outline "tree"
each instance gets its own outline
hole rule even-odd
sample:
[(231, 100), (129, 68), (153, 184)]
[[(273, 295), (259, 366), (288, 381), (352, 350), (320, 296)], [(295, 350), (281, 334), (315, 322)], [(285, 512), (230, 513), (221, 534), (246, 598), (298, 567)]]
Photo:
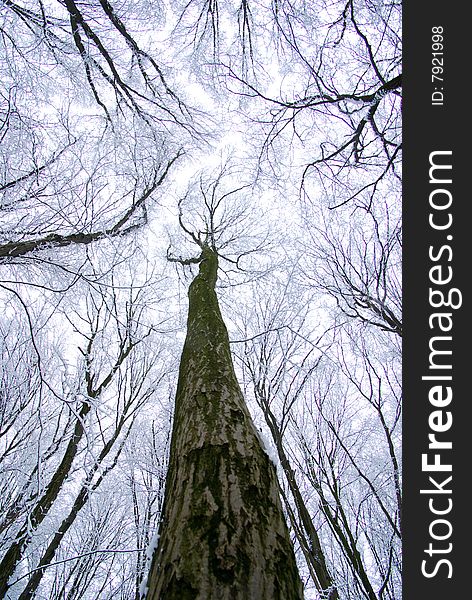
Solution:
[[(99, 225), (99, 220), (94, 216), (92, 220), (70, 225), (70, 211), (67, 218), (63, 217), (61, 203), (70, 201), (70, 198), (64, 199), (58, 191), (56, 196), (57, 206), (52, 203), (40, 205), (41, 192), (36, 189), (30, 190), (19, 201), (20, 206), (13, 210), (14, 200), (10, 198), (5, 202), (8, 212), (9, 226), (3, 234), (9, 233), (10, 240), (0, 244), (0, 261), (9, 263), (23, 257), (28, 257), (33, 260), (37, 251), (74, 246), (88, 245), (101, 240), (123, 237), (147, 223), (147, 202), (152, 193), (163, 183), (171, 167), (181, 154), (180, 150), (162, 169), (160, 164), (155, 166), (154, 172), (144, 180), (144, 189), (139, 190), (137, 180), (134, 187), (122, 194), (121, 199), (130, 198), (128, 206), (120, 203), (120, 213), (114, 214), (113, 206), (116, 202), (112, 195), (101, 209), (104, 219), (103, 225)], [(3, 186), (4, 190), (12, 188), (30, 178), (33, 179), (33, 187), (39, 187), (44, 169), (40, 168), (32, 171), (18, 180), (9, 182)], [(84, 203), (91, 205), (97, 210), (100, 202), (99, 194), (103, 193), (104, 189), (89, 198), (87, 190), (98, 184), (90, 177), (85, 188)], [(36, 221), (29, 231), (25, 223), (28, 213), (35, 212)], [(97, 164), (93, 173), (98, 178), (100, 168)], [(47, 189), (51, 184), (46, 181), (42, 186)], [(69, 180), (71, 189), (73, 185)], [(12, 232), (17, 233), (12, 237)], [(41, 216), (37, 215), (40, 210)]]
[[(339, 312), (338, 321), (351, 321), (366, 326), (373, 326), (402, 338), (401, 293), (401, 255), (402, 241), (399, 208), (379, 199), (375, 206), (368, 210), (350, 212), (317, 210), (318, 220), (313, 219), (313, 210), (306, 211), (305, 218), (307, 241), (303, 243), (305, 252), (302, 268), (309, 286), (325, 293), (333, 299)], [(353, 215), (360, 218), (360, 224), (352, 225), (347, 236), (345, 219)]]
[(145, 39), (133, 5), (124, 11), (105, 0), (87, 3), (26, 0), (18, 2), (3, 0), (0, 41), (2, 52), (0, 87), (0, 122), (2, 167), (0, 173), (0, 263), (20, 281), (31, 270), (56, 270), (70, 286), (83, 277), (87, 260), (87, 246), (100, 242), (108, 261), (100, 267), (105, 271), (124, 258), (116, 248), (146, 223), (157, 193), (196, 132), (194, 115), (172, 89), (154, 55), (156, 49)]
[[(178, 0), (172, 3), (57, 0), (0, 0), (0, 300), (5, 304), (0, 319), (0, 558), (7, 597), (83, 600), (138, 600), (146, 582), (149, 597), (203, 597), (234, 594), (314, 600), (398, 600), (400, 596), (401, 477), (400, 436), (401, 245), (400, 184), (401, 128), (400, 3), (365, 0), (304, 1), (300, 0)], [(222, 155), (232, 156), (218, 172), (200, 174), (189, 186), (190, 174)], [(166, 255), (166, 234), (172, 214), (177, 227)], [(197, 113), (185, 100), (193, 96), (208, 113)], [(172, 398), (176, 400), (171, 440)], [(149, 268), (160, 276), (141, 277)]]
[[(153, 56), (154, 48), (149, 48), (149, 41), (143, 41), (140, 29), (136, 29), (136, 22), (141, 20), (139, 4), (131, 7), (114, 6), (107, 0), (98, 0), (85, 4), (69, 0), (58, 2), (31, 0), (20, 2), (2, 0), (5, 12), (2, 29), (2, 42), (7, 52), (5, 63), (6, 76), (3, 83), (7, 93), (1, 94), (5, 105), (4, 133), (14, 128), (16, 119), (30, 124), (32, 120), (24, 109), (24, 103), (33, 97), (42, 105), (47, 104), (54, 93), (49, 87), (52, 81), (65, 92), (73, 91), (87, 97), (99, 110), (111, 128), (116, 127), (118, 114), (134, 116), (151, 127), (156, 123), (166, 128), (174, 125), (195, 132), (189, 109), (168, 83), (163, 68)], [(23, 83), (15, 71), (20, 65), (28, 74), (28, 80), (40, 84), (42, 76), (45, 80), (37, 91), (29, 90), (29, 94), (24, 94)]]
[[(183, 264), (199, 263), (199, 271), (189, 287), (189, 302), (186, 340), (180, 362), (166, 491), (158, 541), (147, 582), (147, 596), (148, 600), (193, 598), (208, 599), (224, 598), (231, 599), (301, 599), (303, 594), (293, 551), (279, 497), (276, 471), (263, 447), (246, 405), (235, 375), (231, 357), (228, 334), (222, 318), (215, 289), (218, 273), (218, 248), (214, 242), (218, 227), (215, 217), (224, 194), (217, 199), (214, 193), (215, 202), (209, 207), (208, 229), (196, 233), (183, 226), (201, 250), (199, 256), (191, 259), (177, 259)], [(226, 226), (224, 233), (230, 235)]]
[[(270, 285), (253, 286), (251, 297), (252, 310), (249, 318), (243, 314), (238, 320), (238, 333), (233, 342), (247, 399), (254, 398), (262, 412), (258, 423), (272, 440), (283, 477), (281, 484), (286, 511), (296, 537), (302, 571), (307, 574), (307, 589), (317, 589), (320, 598), (334, 592), (325, 582), (333, 581), (340, 598), (398, 598), (401, 579), (401, 504), (400, 429), (401, 402), (398, 355), (395, 351), (396, 333), (355, 317), (346, 322), (346, 312), (334, 305), (333, 321), (303, 276), (294, 267), (309, 255), (307, 246), (304, 256), (293, 260), (291, 273), (277, 273)], [(332, 305), (331, 294), (320, 299)]]
[[(80, 563), (80, 543), (74, 546), (74, 536), (86, 542), (86, 537), (77, 535), (77, 522), (97, 504), (96, 497), (118, 464), (143, 406), (157, 390), (148, 381), (162, 367), (154, 341), (155, 365), (135, 348), (155, 330), (142, 325), (150, 305), (141, 292), (150, 285), (142, 279), (125, 303), (117, 298), (135, 287), (123, 273), (140, 250), (137, 241), (176, 162), (183, 154), (183, 148), (196, 133), (194, 117), (168, 83), (164, 67), (156, 62), (137, 10), (128, 8), (125, 12), (106, 1), (87, 3), (25, 0), (3, 1), (0, 22), (0, 125), (2, 166), (0, 173), (0, 293), (5, 305), (2, 375), (6, 393), (0, 403), (2, 418), (0, 445), (2, 460), (2, 555), (0, 559), (0, 595), (21, 593), (28, 598), (48, 588), (48, 573), (60, 572), (55, 560), (76, 554)], [(67, 583), (83, 591), (95, 589), (93, 580), (94, 558), (83, 559), (91, 571), (80, 581), (71, 578)], [(112, 510), (97, 516), (104, 532), (114, 523)], [(149, 534), (151, 514), (140, 525), (135, 538)], [(129, 534), (131, 550), (142, 558), (145, 549)], [(82, 355), (68, 345), (66, 340), (78, 340)], [(136, 589), (141, 574), (137, 569), (132, 578)], [(60, 343), (55, 328), (66, 333)], [(138, 482), (143, 473), (137, 468), (135, 478)], [(15, 341), (15, 318), (20, 324)]]
[[(369, 205), (382, 195), (392, 179), (399, 180), (401, 168), (401, 8), (401, 4), (351, 0), (340, 0), (332, 3), (278, 0), (257, 6), (257, 16), (251, 20), (252, 40), (268, 21), (272, 27), (270, 49), (279, 59), (278, 69), (271, 65), (270, 78), (262, 70), (262, 75), (250, 77), (240, 72), (239, 63), (233, 60), (223, 66), (231, 90), (261, 109), (251, 117), (260, 121), (265, 136), (257, 150), (262, 162), (268, 163), (269, 169), (279, 176), (288, 167), (280, 155), (285, 155), (284, 146), (290, 147), (291, 167), (298, 171), (301, 196), (314, 203), (322, 194), (333, 209), (351, 203)], [(259, 44), (257, 57), (264, 56), (263, 64), (270, 62)], [(273, 84), (274, 77), (278, 84), (276, 93)]]
[[(26, 586), (19, 598), (31, 598), (39, 586), (45, 570), (53, 561), (61, 543), (81, 511), (117, 464), (140, 411), (158, 387), (159, 379), (155, 379), (160, 365), (154, 366), (142, 347), (154, 331), (154, 326), (146, 321), (148, 286), (144, 283), (120, 291), (111, 285), (93, 293), (88, 289), (82, 311), (76, 310), (64, 316), (72, 327), (72, 337), (79, 343), (77, 376), (61, 387), (56, 373), (46, 371), (35, 363), (32, 380), (32, 396), (27, 404), (20, 405), (16, 394), (9, 394), (7, 409), (12, 407), (12, 423), (7, 422), (1, 437), (5, 472), (20, 467), (26, 476), (17, 494), (5, 502), (5, 515), (2, 523), (5, 551), (0, 564), (0, 593), (3, 597), (16, 582)], [(35, 547), (32, 570), (27, 581), (24, 575), (10, 583), (20, 561), (28, 559), (31, 546)], [(39, 331), (27, 331), (26, 339), (37, 348), (40, 338)], [(47, 522), (51, 515), (62, 517), (52, 534), (48, 531)], [(37, 454), (22, 461), (21, 454), (28, 447), (37, 447)], [(14, 374), (9, 386), (14, 393), (16, 387)], [(65, 354), (73, 357), (73, 348), (68, 347)], [(62, 374), (66, 383), (67, 375), (61, 367)]]

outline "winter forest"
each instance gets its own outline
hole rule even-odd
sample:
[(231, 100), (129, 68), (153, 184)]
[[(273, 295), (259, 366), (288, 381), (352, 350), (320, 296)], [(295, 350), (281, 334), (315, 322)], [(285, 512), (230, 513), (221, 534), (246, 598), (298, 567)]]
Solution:
[(385, 0), (0, 0), (0, 598), (27, 600), (401, 600), (401, 2)]

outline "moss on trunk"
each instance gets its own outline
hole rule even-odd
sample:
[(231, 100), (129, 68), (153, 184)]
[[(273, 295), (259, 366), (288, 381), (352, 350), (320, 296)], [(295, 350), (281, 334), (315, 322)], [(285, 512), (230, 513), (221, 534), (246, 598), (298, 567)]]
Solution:
[(221, 315), (215, 290), (218, 265), (217, 254), (208, 247), (203, 247), (199, 273), (189, 287), (189, 310), (186, 339), (180, 365), (170, 457), (159, 543), (154, 555), (148, 580), (147, 600), (302, 600), (303, 592), (279, 496), (275, 468), (262, 448), (235, 375), (230, 352), (228, 334)]

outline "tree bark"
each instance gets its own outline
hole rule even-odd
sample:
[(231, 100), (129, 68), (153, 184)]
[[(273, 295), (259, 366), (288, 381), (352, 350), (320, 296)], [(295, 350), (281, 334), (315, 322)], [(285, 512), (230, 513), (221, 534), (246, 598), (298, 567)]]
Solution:
[(165, 497), (158, 545), (154, 554), (147, 583), (147, 600), (302, 600), (303, 591), (296, 565), (294, 553), (281, 505), (275, 468), (263, 448), (246, 406), (234, 372), (226, 327), (222, 319), (215, 290), (218, 264), (217, 253), (207, 246), (203, 246), (199, 272), (189, 287), (189, 310), (186, 339), (181, 359)]

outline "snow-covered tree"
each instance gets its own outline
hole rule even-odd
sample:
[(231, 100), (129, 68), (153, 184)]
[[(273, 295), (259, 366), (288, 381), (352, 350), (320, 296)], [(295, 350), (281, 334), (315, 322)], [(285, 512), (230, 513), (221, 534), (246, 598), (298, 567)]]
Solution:
[(401, 4), (371, 0), (237, 0), (150, 1), (0, 0), (0, 361), (0, 595), (8, 599), (139, 600), (147, 589), (148, 598), (303, 598), (307, 600), (398, 600), (401, 596), (401, 389), (400, 385), (401, 297)]

